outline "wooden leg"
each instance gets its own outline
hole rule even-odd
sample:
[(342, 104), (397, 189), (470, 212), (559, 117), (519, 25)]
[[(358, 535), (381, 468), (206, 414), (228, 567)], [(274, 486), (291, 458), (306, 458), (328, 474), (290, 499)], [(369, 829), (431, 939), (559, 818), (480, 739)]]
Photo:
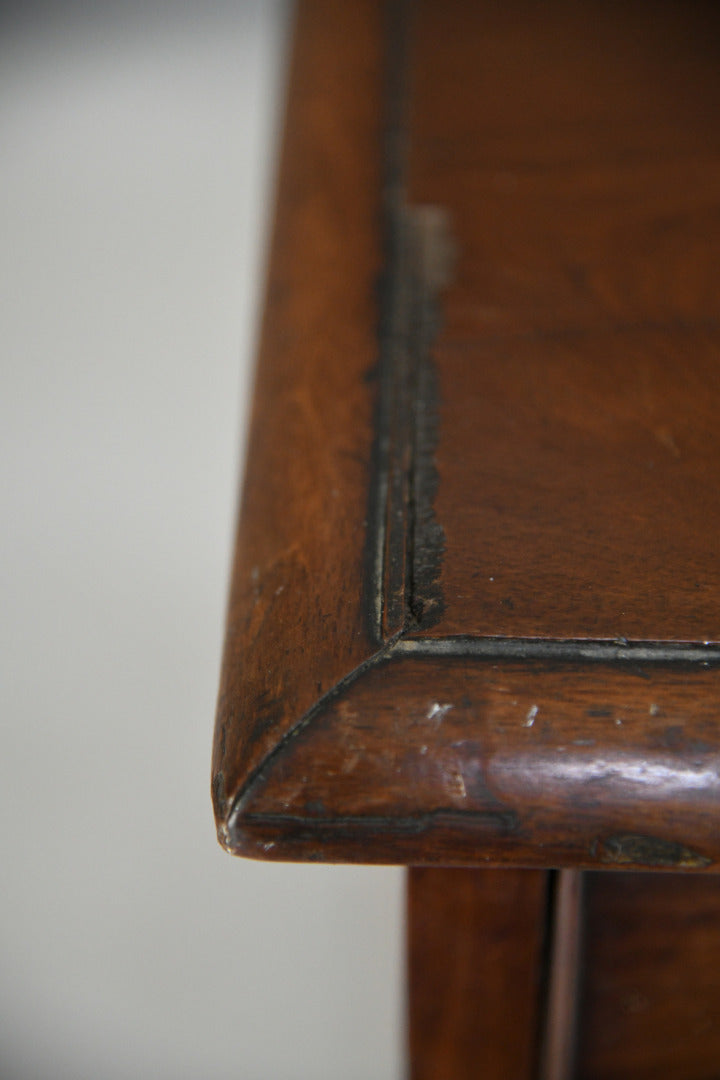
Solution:
[(543, 991), (550, 876), (541, 870), (410, 869), (408, 899), (410, 1077), (418, 1080), (535, 1080), (544, 1019)]
[(585, 875), (585, 936), (577, 1068), (577, 1080), (706, 1080), (720, 1076), (720, 876), (624, 873), (591, 873)]
[(548, 872), (515, 870), (419, 869), (410, 870), (408, 900), (410, 1080), (699, 1080), (718, 1076), (720, 1037), (720, 877), (668, 874)]

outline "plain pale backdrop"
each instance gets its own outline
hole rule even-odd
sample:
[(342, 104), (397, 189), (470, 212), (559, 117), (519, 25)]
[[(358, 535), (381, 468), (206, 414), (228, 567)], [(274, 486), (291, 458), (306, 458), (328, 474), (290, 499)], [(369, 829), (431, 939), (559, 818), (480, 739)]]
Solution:
[(275, 0), (197, 3), (57, 3), (3, 5), (0, 17), (0, 1001), (0, 1080), (324, 1080), (390, 1080), (401, 1075), (402, 881), (399, 870), (251, 864), (225, 856), (215, 842), (208, 791), (210, 746), (240, 454), (244, 431), (289, 11)]

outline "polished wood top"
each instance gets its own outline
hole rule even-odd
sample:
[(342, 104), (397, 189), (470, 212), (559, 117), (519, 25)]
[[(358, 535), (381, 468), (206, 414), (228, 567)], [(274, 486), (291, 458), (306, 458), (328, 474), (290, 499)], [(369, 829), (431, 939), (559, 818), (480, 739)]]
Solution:
[(717, 76), (720, 17), (709, 5), (572, 3), (420, 3), (414, 23), (408, 151), (409, 201), (443, 205), (457, 240), (455, 280), (442, 296), (442, 326), (433, 346), (440, 400), (436, 462), (439, 475), (434, 510), (445, 535), (440, 576), (445, 612), (431, 634), (702, 641), (720, 639), (720, 501), (716, 494), (720, 441), (717, 413), (720, 398), (720, 81)]
[(720, 11), (711, 3), (498, 2), (334, 3), (310, 0), (300, 5), (250, 445), (236, 551), (213, 765), (219, 838), (232, 851), (273, 858), (717, 870), (720, 847), (715, 821), (720, 785), (720, 567), (715, 554), (720, 527), (720, 321)]

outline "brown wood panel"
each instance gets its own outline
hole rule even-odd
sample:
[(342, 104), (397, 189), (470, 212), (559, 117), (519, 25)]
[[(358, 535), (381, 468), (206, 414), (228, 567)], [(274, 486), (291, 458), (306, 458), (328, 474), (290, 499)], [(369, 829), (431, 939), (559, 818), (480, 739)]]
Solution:
[[(231, 851), (264, 857), (434, 864), (718, 869), (720, 843), (715, 823), (720, 795), (720, 649), (702, 643), (720, 639), (718, 455), (720, 247), (718, 8), (704, 3), (497, 2), (396, 5), (415, 14), (407, 91), (409, 142), (403, 126), (403, 49), (380, 0), (300, 4), (248, 461), (233, 574), (213, 762), (215, 806), (220, 839)], [(458, 252), (454, 279), (448, 284), (444, 207), (453, 219)], [(402, 176), (402, 148), (408, 149), (408, 192)]]
[(369, 668), (339, 692), (270, 759), (229, 820), (230, 841), (246, 853), (275, 858), (351, 859), (355, 861), (528, 866), (608, 866), (703, 870), (718, 866), (720, 792), (720, 670), (653, 665), (619, 670), (614, 666), (494, 662), (451, 657), (417, 658), (407, 654)]
[(248, 451), (249, 462), (240, 513), (219, 698), (213, 762), (214, 794), (221, 842), (228, 807), (265, 756), (326, 691), (374, 651), (364, 612), (363, 592), (375, 398), (377, 280), (381, 263), (380, 167), (382, 147), (382, 96), (385, 59), (380, 4), (370, 0), (340, 6), (329, 0), (307, 0), (298, 11), (274, 229)]
[(720, 453), (720, 329), (635, 329), (604, 334), (569, 333), (552, 340), (502, 338), (462, 349), (443, 344), (437, 354), (441, 383), (440, 433), (437, 458), (440, 479), (434, 509), (446, 535), (441, 583), (445, 612), (428, 636), (478, 635), (583, 639), (720, 640), (720, 562), (717, 558), (720, 517), (717, 476)]
[(445, 205), (453, 217), (459, 252), (456, 280), (444, 301), (443, 341), (475, 341), (486, 334), (555, 333), (577, 326), (592, 330), (628, 322), (717, 320), (720, 295), (718, 172), (720, 157), (720, 84), (717, 73), (720, 45), (720, 12), (712, 0), (631, 0), (609, 3), (599, 0), (555, 0), (541, 5), (528, 1), (421, 0), (415, 7), (409, 145), (409, 201)]
[(473, 1080), (480, 1075), (487, 1080), (532, 1080), (536, 1075), (538, 1046), (542, 1016), (543, 950), (547, 916), (548, 874), (536, 871), (512, 871), (411, 869), (408, 895), (409, 1021), (410, 1080)]
[(675, 875), (655, 877), (644, 874), (589, 874), (586, 883), (586, 918), (584, 980), (577, 1080), (715, 1080), (720, 1070), (720, 880), (715, 875), (701, 878)]
[(408, 195), (412, 203), (437, 203), (450, 213), (458, 250), (455, 280), (442, 297), (442, 327), (434, 348), (441, 404), (435, 453), (438, 479), (434, 511), (446, 539), (439, 578), (445, 615), (424, 633), (428, 636), (499, 635), (522, 637), (720, 640), (720, 566), (716, 557), (720, 518), (716, 479), (720, 440), (716, 418), (720, 404), (720, 14), (715, 3), (499, 2), (420, 2), (414, 25)]

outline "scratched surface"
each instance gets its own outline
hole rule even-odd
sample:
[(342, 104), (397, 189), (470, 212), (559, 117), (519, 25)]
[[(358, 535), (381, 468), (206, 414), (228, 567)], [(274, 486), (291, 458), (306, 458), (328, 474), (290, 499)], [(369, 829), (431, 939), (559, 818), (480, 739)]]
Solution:
[(689, 679), (686, 666), (617, 669), (614, 665), (556, 665), (402, 657), (364, 671), (301, 730), (256, 783), (238, 814), (236, 835), (248, 852), (273, 858), (313, 856), (382, 862), (491, 864), (697, 870), (718, 869), (717, 815), (720, 761), (717, 714), (720, 670), (700, 669)]
[(717, 870), (720, 846), (716, 824), (720, 785), (720, 649), (720, 602), (718, 465), (720, 454), (720, 86), (717, 70), (720, 10), (711, 4), (499, 3), (417, 3), (410, 50), (408, 190), (397, 193), (405, 221), (448, 215), (457, 250), (454, 274), (442, 296), (428, 295), (424, 276), (404, 322), (390, 320), (381, 300), (412, 273), (382, 240), (383, 58), (395, 60), (379, 0), (346, 6), (311, 0), (301, 5), (244, 500), (237, 547), (215, 742), (214, 793), (220, 839), (230, 850), (258, 857), (445, 864)]

